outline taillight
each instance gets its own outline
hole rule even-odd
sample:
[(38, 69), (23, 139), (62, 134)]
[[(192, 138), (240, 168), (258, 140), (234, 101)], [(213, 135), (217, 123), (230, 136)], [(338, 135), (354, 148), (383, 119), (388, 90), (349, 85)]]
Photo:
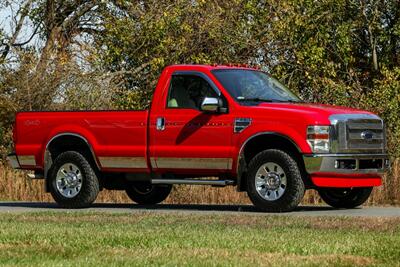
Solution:
[(13, 131), (12, 129), (13, 134), (13, 138), (14, 146), (17, 142), (17, 127), (16, 120), (13, 125)]

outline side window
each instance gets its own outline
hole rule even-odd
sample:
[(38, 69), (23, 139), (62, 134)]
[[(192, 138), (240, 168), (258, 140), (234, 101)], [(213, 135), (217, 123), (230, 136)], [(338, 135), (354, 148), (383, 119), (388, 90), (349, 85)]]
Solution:
[(204, 97), (218, 97), (217, 93), (213, 90), (207, 81), (200, 77), (195, 75), (172, 75), (171, 81), (168, 94), (167, 105), (168, 109), (169, 108), (196, 109), (200, 109), (201, 102)]

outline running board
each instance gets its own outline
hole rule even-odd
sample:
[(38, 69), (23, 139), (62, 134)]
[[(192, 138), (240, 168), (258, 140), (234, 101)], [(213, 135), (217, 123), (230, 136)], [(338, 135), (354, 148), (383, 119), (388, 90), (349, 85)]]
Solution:
[(151, 180), (152, 184), (178, 184), (197, 185), (203, 185), (222, 186), (235, 185), (235, 181), (233, 180), (214, 180), (194, 179), (155, 179)]

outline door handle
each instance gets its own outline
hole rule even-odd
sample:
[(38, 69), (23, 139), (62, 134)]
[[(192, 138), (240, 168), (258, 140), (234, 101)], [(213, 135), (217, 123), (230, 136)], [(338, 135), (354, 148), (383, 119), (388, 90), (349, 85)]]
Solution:
[(158, 117), (156, 123), (156, 129), (160, 131), (166, 130), (165, 129), (165, 118), (163, 117)]

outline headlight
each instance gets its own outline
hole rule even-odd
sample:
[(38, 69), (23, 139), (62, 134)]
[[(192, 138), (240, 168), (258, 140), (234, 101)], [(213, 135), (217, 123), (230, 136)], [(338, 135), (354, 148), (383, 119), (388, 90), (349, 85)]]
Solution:
[(330, 126), (308, 126), (307, 131), (307, 141), (310, 146), (312, 151), (315, 153), (329, 153), (330, 151)]

